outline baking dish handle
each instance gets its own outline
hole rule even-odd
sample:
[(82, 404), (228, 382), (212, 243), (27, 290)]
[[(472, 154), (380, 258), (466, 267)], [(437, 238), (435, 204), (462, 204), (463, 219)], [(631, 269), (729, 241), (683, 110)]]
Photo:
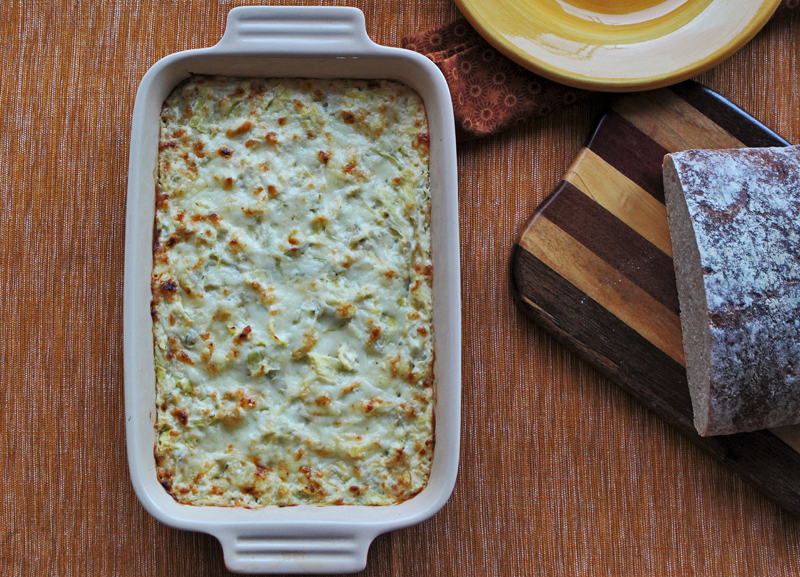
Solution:
[(367, 34), (364, 16), (360, 9), (349, 7), (323, 7), (255, 6), (234, 8), (228, 13), (226, 27), (223, 37), (211, 50), (215, 52), (254, 52), (262, 53), (266, 50), (273, 54), (302, 55), (361, 55), (372, 52), (380, 52), (382, 47), (374, 43)]
[(376, 534), (363, 528), (347, 529), (328, 525), (300, 527), (293, 525), (282, 530), (278, 527), (254, 528), (251, 532), (244, 528), (214, 533), (222, 545), (226, 567), (233, 573), (349, 573), (361, 571), (366, 567), (368, 549)]

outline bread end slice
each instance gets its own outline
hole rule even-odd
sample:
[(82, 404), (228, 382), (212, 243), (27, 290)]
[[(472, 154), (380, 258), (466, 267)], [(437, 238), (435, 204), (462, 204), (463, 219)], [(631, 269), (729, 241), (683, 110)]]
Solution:
[(663, 168), (665, 197), (673, 254), (673, 261), (676, 277), (681, 315), (681, 325), (687, 376), (691, 394), (695, 426), (702, 437), (714, 433), (709, 433), (710, 395), (711, 343), (706, 295), (700, 255), (692, 222), (683, 189), (672, 157), (668, 154), (664, 159)]
[(687, 375), (697, 430), (703, 436), (729, 434), (800, 423), (800, 226), (800, 147), (793, 147), (716, 150), (689, 150), (666, 155), (664, 165), (665, 196), (677, 283)]

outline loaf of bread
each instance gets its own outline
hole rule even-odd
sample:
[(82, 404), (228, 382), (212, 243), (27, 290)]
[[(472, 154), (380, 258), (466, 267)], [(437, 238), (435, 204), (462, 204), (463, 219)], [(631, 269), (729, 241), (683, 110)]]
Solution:
[(696, 429), (704, 436), (734, 433), (800, 423), (800, 147), (722, 150), (691, 150), (667, 155), (664, 160), (664, 184), (680, 307), (684, 350)]

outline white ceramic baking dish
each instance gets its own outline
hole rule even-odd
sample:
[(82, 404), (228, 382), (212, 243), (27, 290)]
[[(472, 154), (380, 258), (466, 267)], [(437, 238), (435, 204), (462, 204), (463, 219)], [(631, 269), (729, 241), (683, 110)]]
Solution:
[[(446, 82), (437, 67), (418, 53), (373, 44), (366, 32), (363, 13), (353, 8), (325, 7), (244, 7), (231, 10), (223, 38), (215, 47), (177, 53), (160, 60), (145, 75), (139, 87), (133, 112), (128, 184), (124, 298), (124, 370), (128, 460), (133, 487), (144, 508), (158, 520), (173, 527), (212, 534), (222, 543), (227, 568), (237, 572), (353, 572), (365, 568), (369, 545), (378, 534), (419, 523), (436, 513), (448, 500), (456, 479), (460, 438), (460, 281), (456, 162), (453, 111)], [(154, 459), (155, 378), (150, 299), (155, 178), (161, 105), (173, 88), (192, 73), (258, 77), (385, 78), (401, 81), (418, 91), (425, 103), (429, 120), (435, 346), (436, 363), (435, 448), (431, 477), (426, 488), (412, 499), (395, 506), (266, 507), (258, 510), (180, 505), (158, 483)]]

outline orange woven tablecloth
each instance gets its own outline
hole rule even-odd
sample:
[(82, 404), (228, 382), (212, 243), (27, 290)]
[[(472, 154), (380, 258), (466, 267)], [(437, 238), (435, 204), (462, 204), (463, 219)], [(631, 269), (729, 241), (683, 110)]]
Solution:
[[(0, 440), (0, 576), (206, 576), (226, 574), (219, 544), (211, 537), (169, 529), (149, 517), (137, 502), (130, 485), (125, 452), (122, 363), (122, 290), (125, 199), (129, 125), (136, 85), (148, 67), (170, 52), (214, 44), (221, 35), (227, 10), (244, 2), (11, 0), (0, 7), (3, 70), (0, 83)], [(507, 260), (512, 242), (538, 202), (553, 188), (578, 150), (598, 111), (597, 103), (583, 103), (499, 135), (459, 145), (463, 318), (463, 443), (460, 474), (452, 499), (439, 515), (417, 527), (382, 536), (373, 544), (366, 573), (373, 576), (600, 575), (664, 575), (787, 576), (800, 574), (800, 520), (790, 516), (697, 449), (521, 316), (508, 295)], [(747, 48), (700, 80), (740, 105), (792, 142), (800, 141), (800, 92), (798, 87), (800, 16), (770, 23)], [(447, 0), (360, 0), (371, 36), (381, 44), (398, 45), (401, 37), (457, 17), (457, 8)]]

